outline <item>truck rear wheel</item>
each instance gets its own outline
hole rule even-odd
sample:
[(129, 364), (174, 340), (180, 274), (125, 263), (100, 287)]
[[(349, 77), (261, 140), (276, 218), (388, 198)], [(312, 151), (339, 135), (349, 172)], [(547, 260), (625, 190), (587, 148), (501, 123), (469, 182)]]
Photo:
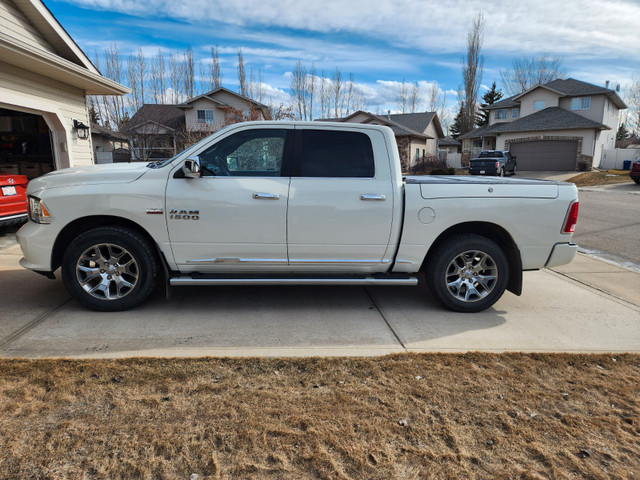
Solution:
[(430, 257), (431, 259), (426, 267), (425, 277), (429, 288), (433, 291), (440, 302), (447, 308), (454, 311), (471, 313), (481, 311), (493, 305), (503, 294), (508, 282), (508, 262), (506, 256), (500, 247), (494, 242), (483, 236), (472, 234), (463, 234), (450, 238), (436, 249)]
[(62, 276), (66, 289), (83, 305), (96, 311), (119, 311), (132, 308), (143, 302), (153, 290), (157, 276), (157, 261), (151, 247), (144, 237), (130, 229), (112, 226), (95, 228), (84, 233), (73, 240), (63, 255), (62, 264)]

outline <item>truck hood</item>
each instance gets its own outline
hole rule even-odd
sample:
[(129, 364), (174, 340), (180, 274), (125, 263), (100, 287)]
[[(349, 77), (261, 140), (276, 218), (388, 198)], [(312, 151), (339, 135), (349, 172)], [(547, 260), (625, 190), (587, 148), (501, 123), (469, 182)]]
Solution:
[(33, 194), (46, 189), (79, 185), (117, 183), (129, 183), (135, 181), (148, 171), (145, 163), (117, 163), (115, 164), (104, 164), (62, 169), (54, 171), (30, 181), (28, 187), (27, 194)]
[[(409, 176), (404, 178), (407, 185), (419, 183), (422, 197), (426, 199), (435, 198), (448, 198), (452, 197), (461, 198), (556, 198), (558, 194), (558, 190), (561, 185), (573, 185), (555, 181), (521, 178), (487, 177), (465, 176)], [(452, 188), (453, 185), (460, 186)]]

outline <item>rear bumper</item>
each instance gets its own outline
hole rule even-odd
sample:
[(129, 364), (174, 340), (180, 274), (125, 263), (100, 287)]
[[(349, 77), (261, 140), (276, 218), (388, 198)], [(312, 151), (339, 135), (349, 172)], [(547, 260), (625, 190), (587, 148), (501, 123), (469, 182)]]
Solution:
[(553, 249), (545, 266), (547, 268), (558, 266), (570, 263), (574, 258), (577, 252), (578, 245), (574, 243), (568, 243), (566, 244), (556, 244)]
[(469, 174), (472, 175), (484, 175), (495, 176), (499, 174), (498, 170), (494, 168), (470, 168), (469, 170)]

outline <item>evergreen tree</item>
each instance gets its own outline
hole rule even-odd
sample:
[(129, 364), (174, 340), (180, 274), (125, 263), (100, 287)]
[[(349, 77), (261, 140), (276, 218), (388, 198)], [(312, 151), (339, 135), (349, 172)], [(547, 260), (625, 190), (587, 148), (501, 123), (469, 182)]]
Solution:
[[(485, 93), (482, 98), (483, 100), (483, 105), (492, 105), (503, 98), (503, 94), (501, 90), (497, 90), (496, 86), (496, 82), (494, 81), (490, 90)], [(489, 111), (482, 109), (476, 117), (476, 126), (482, 126), (489, 124)]]
[(461, 100), (458, 113), (456, 115), (450, 128), (450, 132), (453, 138), (456, 138), (462, 134), (467, 133), (462, 131), (462, 121), (465, 114), (464, 102)]
[(621, 123), (618, 129), (616, 136), (616, 141), (618, 142), (626, 140), (630, 137), (629, 131), (626, 128), (625, 124)]

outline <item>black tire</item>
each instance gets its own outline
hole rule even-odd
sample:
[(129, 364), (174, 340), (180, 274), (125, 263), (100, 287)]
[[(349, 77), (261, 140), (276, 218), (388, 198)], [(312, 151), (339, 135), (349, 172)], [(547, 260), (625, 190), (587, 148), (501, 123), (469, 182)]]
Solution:
[(473, 234), (462, 234), (448, 239), (435, 250), (430, 256), (430, 260), (426, 266), (425, 277), (427, 285), (444, 307), (453, 311), (469, 313), (477, 312), (487, 309), (500, 299), (507, 286), (509, 271), (507, 258), (500, 246), (488, 238)]
[(120, 311), (132, 308), (143, 302), (153, 290), (156, 284), (158, 267), (157, 257), (148, 241), (136, 231), (126, 228), (113, 226), (93, 228), (74, 239), (65, 251), (62, 260), (62, 277), (65, 287), (76, 300), (87, 308), (98, 311)]
[(505, 175), (505, 171), (504, 167), (501, 167), (499, 174), (500, 177), (504, 177)]
[(633, 179), (636, 184), (640, 184), (640, 178), (633, 178)]
[(511, 172), (512, 176), (515, 176), (517, 172), (517, 165), (514, 165), (514, 166)]

